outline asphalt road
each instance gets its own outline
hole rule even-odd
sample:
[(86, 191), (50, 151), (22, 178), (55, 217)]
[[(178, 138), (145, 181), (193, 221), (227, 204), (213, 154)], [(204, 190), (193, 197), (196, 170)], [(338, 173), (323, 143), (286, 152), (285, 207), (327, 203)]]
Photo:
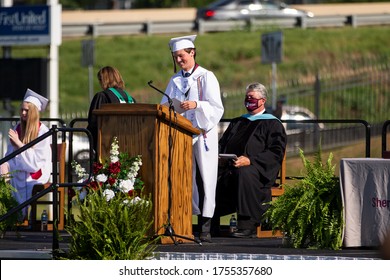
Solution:
[[(150, 21), (154, 22), (161, 21), (187, 21), (195, 19), (196, 12), (196, 8), (174, 8), (170, 9), (149, 9), (127, 10), (110, 10), (76, 11), (62, 11), (62, 24), (89, 23), (140, 22), (145, 22)], [(390, 2), (385, 3), (362, 3), (340, 4), (324, 4), (302, 5), (290, 5), (293, 7), (313, 12), (315, 16), (328, 15), (348, 15), (371, 14), (377, 14), (390, 13)]]

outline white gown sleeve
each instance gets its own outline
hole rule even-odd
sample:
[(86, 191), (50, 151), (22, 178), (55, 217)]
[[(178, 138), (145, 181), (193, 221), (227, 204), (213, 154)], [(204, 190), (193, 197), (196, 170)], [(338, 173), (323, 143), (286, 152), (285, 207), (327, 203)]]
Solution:
[[(10, 166), (10, 170), (15, 170), (29, 172), (31, 173), (39, 171), (41, 169), (44, 174), (45, 168), (51, 161), (51, 147), (50, 145), (51, 141), (51, 137), (47, 137), (42, 141), (18, 155), (16, 157), (9, 161)], [(41, 125), (38, 136), (40, 136), (48, 131), (48, 127)]]
[(201, 84), (203, 97), (201, 101), (197, 101), (197, 107), (195, 110), (195, 117), (200, 128), (206, 131), (210, 130), (218, 124), (224, 113), (224, 109), (221, 98), (220, 87), (217, 79), (215, 75), (211, 72), (207, 71), (205, 75), (201, 78)]

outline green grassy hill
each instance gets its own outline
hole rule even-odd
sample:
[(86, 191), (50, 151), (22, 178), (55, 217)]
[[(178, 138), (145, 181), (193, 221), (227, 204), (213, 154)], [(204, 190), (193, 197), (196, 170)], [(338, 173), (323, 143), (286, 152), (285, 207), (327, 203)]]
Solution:
[[(312, 29), (303, 30), (299, 29), (283, 30), (284, 43), (283, 62), (278, 65), (278, 80), (284, 80), (292, 78), (302, 78), (320, 69), (331, 69), (333, 65), (343, 64), (345, 68), (354, 67), (360, 63), (382, 61), (390, 61), (390, 43), (389, 30), (387, 26), (379, 27)], [(106, 65), (116, 66), (121, 72), (126, 82), (127, 88), (138, 102), (159, 102), (162, 96), (147, 85), (148, 81), (153, 80), (155, 86), (165, 90), (169, 78), (173, 73), (173, 64), (168, 45), (169, 39), (181, 34), (166, 34), (168, 35), (137, 36), (99, 37), (95, 39), (95, 65), (93, 70), (94, 86), (94, 92), (99, 90), (98, 82), (95, 77), (99, 68)], [(221, 89), (226, 92), (243, 90), (246, 84), (253, 81), (258, 81), (268, 85), (271, 78), (271, 65), (261, 63), (261, 34), (276, 30), (272, 28), (253, 31), (237, 31), (199, 35), (196, 41), (197, 51), (197, 62), (203, 66), (215, 72), (220, 82)], [(60, 48), (60, 57), (59, 61), (60, 69), (60, 113), (80, 111), (87, 111), (89, 104), (88, 69), (81, 66), (81, 40), (90, 38), (79, 38), (75, 39), (64, 39)], [(39, 47), (13, 47), (12, 52), (12, 57), (43, 57), (48, 55), (48, 49)]]

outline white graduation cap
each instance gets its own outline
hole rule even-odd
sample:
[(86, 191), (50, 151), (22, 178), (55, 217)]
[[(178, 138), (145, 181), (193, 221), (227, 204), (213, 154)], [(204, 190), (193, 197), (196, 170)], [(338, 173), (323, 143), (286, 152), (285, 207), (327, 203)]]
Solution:
[(46, 108), (49, 101), (48, 99), (31, 90), (32, 89), (27, 89), (24, 98), (23, 102), (29, 102), (33, 104), (37, 107), (39, 111), (44, 111)]
[(196, 38), (197, 35), (188, 35), (190, 36), (186, 36), (171, 38), (169, 45), (171, 52), (173, 52), (184, 49), (189, 48), (195, 48), (194, 42)]

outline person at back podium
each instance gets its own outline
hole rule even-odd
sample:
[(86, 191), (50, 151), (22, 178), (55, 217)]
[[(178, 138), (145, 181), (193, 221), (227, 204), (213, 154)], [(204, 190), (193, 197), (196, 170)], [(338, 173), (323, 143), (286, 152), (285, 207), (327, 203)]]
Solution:
[[(200, 235), (200, 240), (206, 242), (211, 242), (210, 228), (215, 206), (215, 195), (218, 167), (218, 124), (223, 115), (224, 109), (221, 99), (219, 83), (214, 73), (198, 65), (195, 60), (196, 56), (196, 49), (194, 43), (196, 35), (177, 37), (170, 40), (169, 45), (174, 64), (174, 70), (175, 74), (171, 77), (165, 92), (170, 98), (175, 98), (181, 101), (180, 107), (185, 111), (182, 115), (191, 121), (192, 125), (200, 130), (201, 134), (194, 139), (193, 144), (193, 200), (192, 202), (193, 214), (198, 216), (198, 224)], [(160, 103), (163, 104), (168, 101), (165, 95)], [(182, 69), (176, 72), (176, 64)]]
[(97, 75), (102, 91), (96, 93), (93, 98), (90, 105), (88, 116), (88, 124), (87, 129), (91, 132), (93, 139), (93, 147), (96, 154), (97, 150), (97, 134), (98, 136), (97, 118), (92, 112), (96, 109), (100, 109), (103, 104), (116, 103), (136, 103), (135, 99), (125, 90), (125, 83), (119, 71), (115, 67), (109, 66), (105, 66), (98, 71)]
[(217, 189), (215, 215), (213, 221), (213, 229), (218, 231), (219, 221), (220, 217), (237, 212), (237, 231), (232, 233), (232, 237), (247, 238), (256, 237), (256, 228), (261, 222), (262, 216), (268, 207), (264, 203), (271, 201), (271, 188), (276, 179), (284, 157), (287, 139), (284, 127), (278, 118), (266, 112), (265, 105), (267, 98), (267, 90), (261, 83), (251, 83), (246, 87), (246, 91), (244, 104), (248, 113), (232, 120), (219, 141), (219, 154), (235, 154), (237, 157), (224, 162), (221, 156)]

